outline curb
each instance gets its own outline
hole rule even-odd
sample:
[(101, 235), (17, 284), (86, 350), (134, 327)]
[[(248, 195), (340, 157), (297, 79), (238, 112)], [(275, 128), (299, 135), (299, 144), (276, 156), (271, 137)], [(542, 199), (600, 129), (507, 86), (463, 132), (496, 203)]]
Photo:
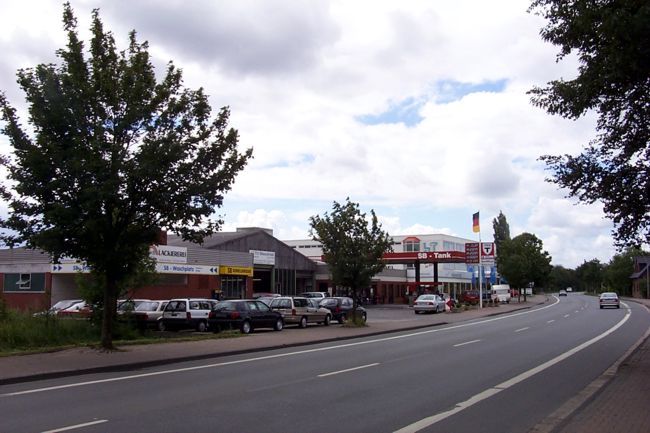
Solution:
[[(606, 370), (583, 389), (580, 393), (568, 400), (561, 406), (530, 430), (529, 433), (559, 433), (568, 424), (575, 413), (584, 408), (590, 403), (594, 401), (597, 397), (614, 378), (621, 364), (627, 361), (650, 336), (650, 328), (648, 328), (642, 337), (641, 337), (618, 359)], [(650, 311), (650, 306), (642, 302), (638, 302), (631, 299), (625, 299), (644, 306), (649, 313)]]
[[(21, 383), (89, 374), (127, 371), (125, 370), (147, 368), (167, 365), (182, 362), (188, 362), (232, 356), (256, 352), (264, 352), (286, 348), (307, 346), (324, 343), (376, 336), (436, 327), (446, 325), (451, 322), (444, 322), (371, 332), (365, 334), (323, 339), (314, 341), (280, 344), (269, 346), (263, 346), (247, 349), (233, 350), (209, 354), (193, 355), (138, 362), (126, 362), (113, 365), (44, 373), (34, 374), (33, 375), (0, 379), (0, 385), (4, 385)], [(532, 308), (543, 303), (530, 305), (507, 311), (490, 313), (480, 317), (462, 320), (460, 322), (501, 315)]]

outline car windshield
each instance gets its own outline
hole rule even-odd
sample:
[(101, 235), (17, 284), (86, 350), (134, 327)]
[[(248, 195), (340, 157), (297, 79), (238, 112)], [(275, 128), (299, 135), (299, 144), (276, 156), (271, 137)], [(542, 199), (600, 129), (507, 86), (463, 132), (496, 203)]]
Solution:
[(601, 297), (605, 298), (610, 298), (617, 297), (617, 294), (612, 292), (606, 292), (601, 294)]
[(323, 299), (320, 303), (321, 306), (335, 306), (338, 304), (338, 300), (333, 298), (323, 298)]
[(435, 300), (435, 295), (420, 295), (417, 300)]

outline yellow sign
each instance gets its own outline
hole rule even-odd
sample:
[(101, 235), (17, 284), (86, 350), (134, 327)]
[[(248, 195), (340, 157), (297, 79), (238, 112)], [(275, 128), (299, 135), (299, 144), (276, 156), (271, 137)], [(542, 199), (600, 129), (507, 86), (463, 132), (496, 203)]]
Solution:
[(223, 266), (219, 266), (219, 275), (239, 275), (244, 276), (253, 277), (253, 268), (251, 267), (224, 266)]

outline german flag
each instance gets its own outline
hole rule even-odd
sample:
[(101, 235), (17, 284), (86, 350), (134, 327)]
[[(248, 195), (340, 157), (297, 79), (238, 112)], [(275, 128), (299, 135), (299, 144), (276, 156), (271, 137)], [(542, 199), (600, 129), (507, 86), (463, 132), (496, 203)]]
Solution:
[(473, 214), (473, 232), (477, 233), (480, 232), (479, 213), (480, 212), (475, 212), (477, 213)]

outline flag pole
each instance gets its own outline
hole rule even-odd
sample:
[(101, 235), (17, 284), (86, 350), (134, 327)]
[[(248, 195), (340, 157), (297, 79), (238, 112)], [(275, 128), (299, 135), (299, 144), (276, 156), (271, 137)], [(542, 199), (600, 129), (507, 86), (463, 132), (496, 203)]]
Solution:
[(479, 225), (479, 265), (478, 269), (479, 273), (479, 308), (483, 309), (482, 283), (482, 273), (483, 275), (482, 268), (482, 244), (481, 240), (480, 223)]

